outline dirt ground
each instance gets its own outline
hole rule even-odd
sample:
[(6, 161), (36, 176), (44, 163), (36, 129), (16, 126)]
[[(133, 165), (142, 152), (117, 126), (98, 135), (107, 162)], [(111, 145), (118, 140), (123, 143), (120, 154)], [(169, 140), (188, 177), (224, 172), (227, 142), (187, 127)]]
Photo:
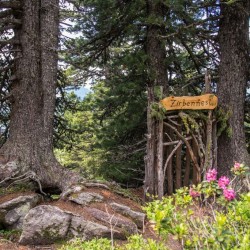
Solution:
[[(32, 246), (23, 246), (18, 244), (18, 236), (6, 239), (0, 235), (0, 250), (55, 250), (59, 248), (59, 245), (54, 245)], [(95, 192), (100, 194), (106, 198), (104, 199), (110, 202), (114, 202), (126, 205), (137, 211), (141, 210), (140, 204), (134, 201), (133, 199), (116, 194), (115, 193), (105, 189), (95, 188), (88, 188), (88, 192)], [(90, 215), (86, 212), (85, 208), (70, 201), (55, 200), (53, 201), (46, 201), (42, 203), (44, 204), (56, 206), (60, 208), (82, 216), (86, 219), (91, 219), (92, 221), (96, 220), (94, 218), (90, 218)], [(157, 241), (159, 239), (147, 220), (145, 223), (144, 230), (140, 233), (146, 238), (151, 238)], [(93, 203), (89, 207), (97, 208), (104, 211), (108, 211), (110, 213), (115, 214), (111, 207), (106, 203)], [(0, 195), (0, 203), (5, 202), (14, 198), (22, 194), (30, 194), (30, 192), (22, 192), (24, 193), (19, 193), (4, 195)], [(181, 250), (181, 247), (179, 243), (171, 237), (169, 237), (167, 245), (169, 249), (174, 250)], [(143, 196), (143, 191), (140, 189), (134, 189), (130, 190), (131, 194), (137, 199), (134, 200), (142, 200)], [(120, 245), (124, 242), (119, 242)]]

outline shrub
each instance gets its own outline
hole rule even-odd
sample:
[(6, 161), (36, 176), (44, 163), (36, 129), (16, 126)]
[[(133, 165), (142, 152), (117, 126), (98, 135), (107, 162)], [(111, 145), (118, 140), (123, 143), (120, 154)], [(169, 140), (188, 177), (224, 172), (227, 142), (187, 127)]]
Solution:
[(142, 235), (134, 235), (130, 237), (129, 237), (127, 242), (126, 243), (119, 246), (118, 245), (112, 246), (112, 242), (110, 240), (101, 238), (102, 239), (95, 239), (88, 241), (83, 241), (79, 239), (75, 239), (69, 242), (61, 247), (60, 250), (113, 250), (167, 250), (167, 247), (161, 242), (157, 242), (152, 239), (143, 239)]
[(164, 197), (161, 201), (156, 200), (147, 204), (144, 208), (157, 233), (163, 237), (172, 234), (182, 245), (183, 249), (205, 249), (209, 250), (226, 249), (249, 249), (250, 241), (250, 193), (239, 194), (232, 188), (233, 182), (240, 178), (246, 177), (247, 171), (247, 167), (243, 164), (236, 163), (232, 170), (235, 176), (231, 182), (225, 175), (217, 180), (217, 173), (215, 169), (209, 170), (206, 175), (206, 180), (197, 186), (193, 186), (188, 189), (187, 187), (177, 190), (176, 194), (171, 197)]

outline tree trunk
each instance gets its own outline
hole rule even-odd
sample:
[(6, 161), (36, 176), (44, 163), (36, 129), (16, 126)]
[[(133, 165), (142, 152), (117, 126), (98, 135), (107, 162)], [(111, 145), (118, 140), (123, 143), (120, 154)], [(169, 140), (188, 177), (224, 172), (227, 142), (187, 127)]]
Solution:
[[(147, 30), (146, 51), (148, 58), (148, 112), (147, 116), (148, 124), (147, 158), (145, 173), (145, 186), (150, 194), (158, 194), (159, 198), (163, 197), (164, 191), (163, 159), (163, 121), (156, 121), (155, 118), (151, 117), (151, 104), (155, 101), (159, 102), (159, 98), (155, 97), (154, 91), (158, 86), (158, 92), (162, 91), (165, 95), (166, 93), (168, 83), (167, 78), (167, 71), (165, 62), (166, 56), (165, 46), (161, 38), (164, 33), (164, 27), (163, 23), (165, 14), (162, 1), (146, 0), (147, 5), (148, 15), (155, 19), (155, 23), (148, 24)], [(158, 23), (160, 18), (162, 23)]]
[(61, 189), (65, 188), (69, 182), (76, 178), (62, 168), (56, 160), (53, 153), (53, 121), (55, 105), (55, 95), (57, 75), (57, 56), (59, 25), (59, 0), (22, 0), (22, 13), (18, 14), (22, 21), (22, 25), (20, 29), (15, 30), (15, 35), (20, 41), (19, 52), (15, 55), (16, 59), (14, 72), (15, 76), (11, 86), (11, 93), (13, 101), (11, 105), (10, 128), (10, 133), (7, 141), (0, 150), (0, 154), (9, 159), (15, 159), (22, 162), (20, 172), (22, 174), (27, 171), (31, 170), (37, 175), (43, 187), (57, 187)]
[(249, 62), (248, 44), (249, 40), (249, 17), (246, 10), (249, 10), (250, 0), (244, 0), (231, 4), (221, 3), (221, 11), (222, 17), (220, 25), (219, 38), (220, 48), (221, 52), (220, 57), (220, 80), (218, 86), (218, 96), (220, 107), (226, 112), (230, 111), (229, 126), (231, 131), (230, 136), (224, 132), (218, 140), (218, 170), (219, 174), (230, 174), (230, 169), (233, 165), (235, 161), (249, 163), (249, 156), (246, 149), (246, 145), (244, 127), (244, 105), (246, 93), (246, 86), (248, 78)]

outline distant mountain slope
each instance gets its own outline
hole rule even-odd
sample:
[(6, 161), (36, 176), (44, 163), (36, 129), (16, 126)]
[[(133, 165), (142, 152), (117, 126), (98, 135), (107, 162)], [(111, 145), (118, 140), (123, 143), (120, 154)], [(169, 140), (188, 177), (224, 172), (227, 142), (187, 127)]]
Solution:
[(79, 97), (82, 99), (84, 99), (87, 94), (91, 92), (91, 90), (85, 87), (80, 87), (80, 88), (75, 90), (71, 90), (68, 92), (73, 92)]

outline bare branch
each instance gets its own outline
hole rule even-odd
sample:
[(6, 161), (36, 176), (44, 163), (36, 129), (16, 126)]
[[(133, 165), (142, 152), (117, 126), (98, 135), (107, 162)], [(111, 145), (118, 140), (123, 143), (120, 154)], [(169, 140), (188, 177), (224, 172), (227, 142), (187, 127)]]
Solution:
[(184, 143), (180, 140), (173, 150), (169, 155), (165, 163), (163, 171), (165, 177), (166, 173), (167, 167), (170, 160), (173, 156), (174, 154), (177, 150), (177, 149)]
[(0, 27), (0, 33), (4, 31), (11, 30), (9, 29), (13, 29), (17, 26), (16, 25), (10, 24), (11, 25), (6, 25), (2, 27)]
[(10, 9), (8, 9), (4, 11), (0, 11), (0, 18), (3, 18), (8, 17), (13, 14), (13, 11)]
[(10, 44), (20, 44), (20, 41), (16, 39), (12, 38), (13, 39), (5, 40), (0, 40), (0, 46), (4, 46)]
[[(192, 148), (189, 143), (186, 139), (176, 128), (169, 124), (164, 122), (165, 125), (173, 130), (180, 139), (184, 142), (186, 146), (188, 151), (189, 151), (190, 155), (196, 169), (199, 174), (199, 179), (200, 177), (200, 167), (194, 154)], [(165, 169), (165, 166), (164, 167)]]
[(1, 1), (0, 4), (0, 8), (6, 8), (17, 9), (21, 9), (21, 5), (20, 1), (14, 1), (10, 0), (12, 1)]
[(0, 23), (3, 24), (12, 24), (21, 25), (22, 23), (20, 19), (8, 18), (2, 18), (4, 19), (0, 19)]

